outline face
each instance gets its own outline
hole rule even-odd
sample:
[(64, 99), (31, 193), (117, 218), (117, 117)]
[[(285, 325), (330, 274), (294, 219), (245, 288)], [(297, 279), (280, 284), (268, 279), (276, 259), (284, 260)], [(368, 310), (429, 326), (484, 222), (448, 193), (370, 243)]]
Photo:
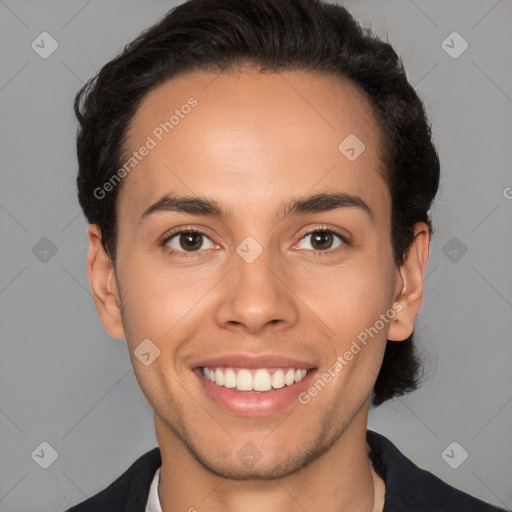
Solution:
[(404, 339), (411, 324), (397, 322), (396, 301), (401, 299), (405, 274), (393, 264), (391, 241), (391, 202), (380, 156), (383, 141), (367, 100), (353, 85), (334, 77), (298, 71), (264, 75), (246, 70), (218, 75), (198, 71), (163, 84), (145, 96), (130, 126), (129, 139), (130, 154), (143, 146), (150, 147), (126, 176), (117, 201), (118, 235), (116, 267), (108, 288), (121, 304), (122, 317), (113, 305), (104, 304), (102, 318), (110, 334), (127, 340), (137, 380), (156, 413), (157, 436), (181, 443), (203, 467), (228, 478), (272, 478), (292, 473), (326, 451), (350, 424), (366, 414), (372, 389), (379, 371), (387, 339)]

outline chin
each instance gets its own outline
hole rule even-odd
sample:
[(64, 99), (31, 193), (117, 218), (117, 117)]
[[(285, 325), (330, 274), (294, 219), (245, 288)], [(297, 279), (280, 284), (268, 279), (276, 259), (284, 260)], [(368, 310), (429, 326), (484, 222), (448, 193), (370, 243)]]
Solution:
[(220, 464), (218, 462), (212, 462), (201, 460), (200, 463), (209, 471), (217, 476), (228, 479), (241, 481), (254, 480), (262, 480), (260, 481), (273, 480), (285, 477), (295, 472), (304, 465), (296, 465), (289, 461), (275, 465), (263, 464), (260, 462), (253, 465), (248, 465), (238, 461), (236, 464)]
[(210, 472), (220, 477), (235, 480), (272, 480), (288, 476), (300, 470), (316, 459), (328, 450), (329, 443), (325, 444), (320, 441), (315, 443), (308, 449), (303, 448), (300, 452), (295, 451), (292, 446), (288, 451), (281, 446), (278, 453), (269, 448), (266, 457), (256, 446), (249, 442), (240, 450), (222, 460), (218, 458), (203, 457), (193, 450), (191, 452), (199, 463)]

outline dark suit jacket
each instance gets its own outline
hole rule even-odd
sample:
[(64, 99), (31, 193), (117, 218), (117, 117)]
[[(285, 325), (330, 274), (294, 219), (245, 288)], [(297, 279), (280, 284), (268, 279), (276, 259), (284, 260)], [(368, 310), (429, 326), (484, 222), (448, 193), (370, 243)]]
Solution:
[[(371, 448), (370, 456), (375, 469), (386, 483), (386, 492), (384, 512), (496, 512), (505, 510), (488, 504), (445, 483), (431, 473), (418, 467), (401, 453), (395, 445), (385, 437), (371, 430), (367, 430), (367, 441)], [(161, 450), (157, 447), (143, 455), (132, 464), (127, 471), (105, 489), (87, 500), (67, 510), (66, 512), (144, 512), (151, 482), (157, 469), (161, 464)]]

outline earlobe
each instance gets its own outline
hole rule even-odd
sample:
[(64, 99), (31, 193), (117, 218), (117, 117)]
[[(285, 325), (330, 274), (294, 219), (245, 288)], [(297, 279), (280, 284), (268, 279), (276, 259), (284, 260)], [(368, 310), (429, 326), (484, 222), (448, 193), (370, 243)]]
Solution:
[(394, 319), (391, 323), (388, 335), (388, 339), (394, 341), (402, 341), (408, 339), (413, 332), (415, 320), (421, 306), (423, 298), (423, 283), (428, 261), (430, 237), (428, 227), (425, 223), (421, 222), (414, 225), (414, 238), (405, 258), (403, 263), (398, 270), (399, 274), (397, 277), (397, 291), (395, 295), (395, 302), (401, 306), (395, 309), (398, 311)]
[(105, 328), (110, 335), (116, 338), (125, 339), (125, 335), (122, 322), (119, 294), (113, 265), (110, 259), (105, 252), (101, 243), (101, 231), (97, 224), (91, 224), (88, 228), (89, 250), (87, 260), (87, 269), (93, 297), (100, 318)]

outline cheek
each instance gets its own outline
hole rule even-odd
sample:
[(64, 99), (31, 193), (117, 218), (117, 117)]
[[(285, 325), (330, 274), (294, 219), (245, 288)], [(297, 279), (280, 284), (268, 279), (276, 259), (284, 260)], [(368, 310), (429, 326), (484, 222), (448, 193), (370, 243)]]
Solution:
[(361, 259), (360, 263), (320, 268), (315, 269), (315, 272), (302, 272), (302, 277), (296, 281), (301, 283), (296, 294), (301, 297), (318, 319), (323, 320), (337, 336), (345, 339), (349, 336), (357, 335), (358, 331), (375, 323), (381, 313), (385, 312), (390, 306), (389, 301), (392, 291), (392, 281), (384, 266), (375, 261), (371, 264), (367, 264)]
[(122, 298), (125, 317), (125, 321), (129, 323), (130, 331), (134, 339), (141, 339), (154, 337), (160, 339), (185, 317), (190, 318), (202, 297), (206, 295), (211, 288), (212, 275), (206, 272), (206, 268), (202, 269), (195, 267), (181, 268), (165, 266), (162, 259), (153, 255), (148, 256), (142, 252), (124, 258), (118, 275), (122, 286)]

